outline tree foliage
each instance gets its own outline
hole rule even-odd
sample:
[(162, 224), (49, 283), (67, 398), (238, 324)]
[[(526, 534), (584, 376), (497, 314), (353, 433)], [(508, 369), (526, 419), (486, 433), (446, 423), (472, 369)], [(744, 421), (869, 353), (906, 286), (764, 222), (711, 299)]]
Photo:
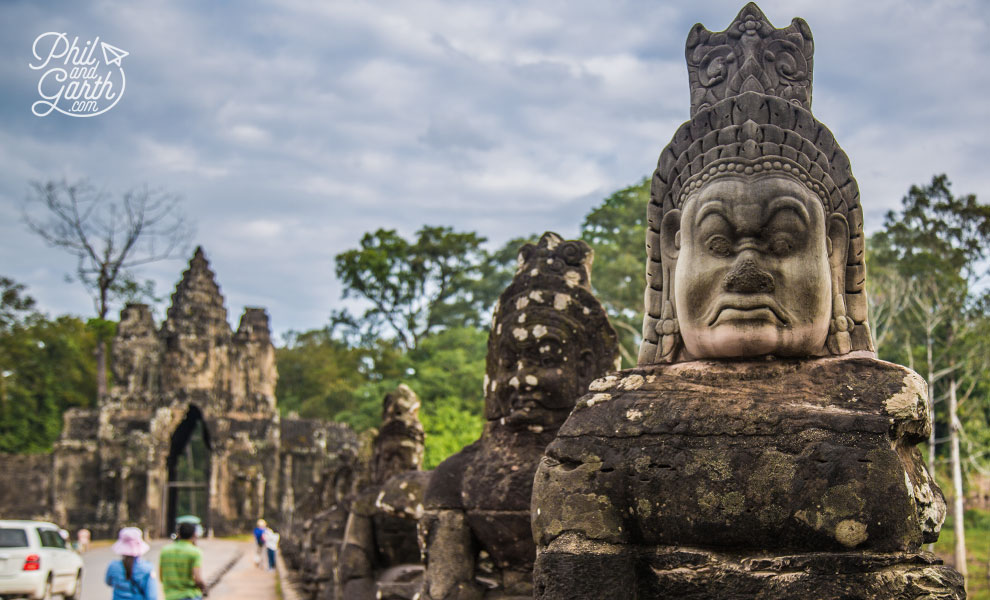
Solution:
[(485, 257), (482, 245), (485, 239), (472, 232), (460, 233), (448, 227), (423, 226), (416, 234), (415, 240), (408, 241), (393, 230), (380, 229), (362, 236), (359, 248), (346, 251), (336, 256), (336, 273), (344, 287), (344, 297), (358, 297), (371, 304), (359, 319), (347, 319), (359, 329), (367, 341), (388, 332), (407, 350), (416, 348), (422, 339), (447, 327), (477, 324), (479, 319), (478, 299), (472, 292), (481, 272), (481, 265)]
[(61, 430), (63, 412), (68, 408), (91, 406), (95, 395), (95, 369), (94, 352), (98, 340), (92, 328), (76, 317), (64, 316), (51, 319), (33, 310), (33, 299), (23, 293), (24, 287), (2, 277), (3, 295), (0, 313), (5, 316), (0, 326), (0, 452), (20, 453), (50, 450)]
[(646, 211), (650, 196), (650, 180), (645, 178), (638, 184), (616, 191), (588, 213), (582, 225), (581, 238), (593, 248), (595, 257), (592, 274), (592, 286), (619, 335), (621, 356), (626, 367), (635, 365), (641, 338), (645, 281), (645, 251)]
[(344, 341), (334, 338), (332, 328), (327, 327), (300, 333), (294, 332), (288, 334), (286, 344), (276, 349), (276, 357), (279, 373), (276, 394), (282, 413), (295, 412), (306, 418), (333, 418), (353, 405), (355, 400), (355, 390), (365, 383), (366, 376), (362, 359), (364, 353), (348, 346)]
[(25, 294), (25, 286), (7, 277), (0, 277), (0, 331), (7, 331), (12, 327), (23, 321), (24, 317), (31, 313), (35, 305), (35, 299)]

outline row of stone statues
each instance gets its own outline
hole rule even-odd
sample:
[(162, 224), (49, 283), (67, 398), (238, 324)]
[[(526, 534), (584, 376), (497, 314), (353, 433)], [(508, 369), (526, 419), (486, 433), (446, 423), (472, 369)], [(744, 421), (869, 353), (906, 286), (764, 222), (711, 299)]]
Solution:
[(289, 553), (300, 572), (309, 573), (306, 589), (317, 598), (375, 599), (531, 598), (535, 546), (531, 532), (530, 502), (534, 475), (544, 450), (591, 381), (618, 367), (617, 338), (600, 303), (590, 291), (592, 251), (583, 241), (567, 241), (549, 231), (535, 244), (527, 244), (520, 249), (517, 272), (496, 306), (489, 339), (485, 379), (485, 424), (481, 438), (428, 472), (421, 471), (424, 435), (418, 419), (419, 399), (405, 384), (384, 398), (382, 428), (372, 443), (367, 472), (333, 507), (307, 522), (297, 534), (309, 542)]
[[(937, 538), (946, 505), (915, 447), (931, 428), (925, 381), (906, 368), (876, 360), (869, 328), (865, 287), (863, 213), (848, 159), (827, 128), (811, 114), (813, 44), (810, 29), (800, 18), (777, 30), (751, 2), (722, 33), (696, 25), (689, 34), (686, 52), (691, 92), (691, 116), (660, 155), (648, 208), (646, 313), (638, 367), (617, 372), (616, 336), (590, 289), (591, 248), (550, 233), (521, 249), (517, 274), (498, 302), (490, 333), (485, 383), (485, 424), (483, 436), (428, 474), (417, 471), (423, 433), (409, 420), (387, 420), (376, 448), (372, 482), (352, 500), (336, 571), (338, 598), (537, 599), (675, 598), (964, 599), (963, 579), (920, 547)], [(412, 394), (400, 388), (393, 403), (410, 416), (418, 405)], [(387, 448), (391, 426), (414, 441)], [(418, 546), (412, 543), (413, 522), (418, 522)]]

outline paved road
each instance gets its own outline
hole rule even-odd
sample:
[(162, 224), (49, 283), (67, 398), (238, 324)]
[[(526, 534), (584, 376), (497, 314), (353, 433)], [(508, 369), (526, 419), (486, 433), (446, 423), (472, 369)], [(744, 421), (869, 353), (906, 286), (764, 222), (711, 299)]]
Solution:
[[(107, 546), (89, 550), (83, 555), (84, 563), (83, 591), (81, 600), (109, 600), (111, 591), (105, 584), (103, 580), (108, 564), (118, 558)], [(207, 581), (211, 580), (215, 574), (252, 545), (245, 542), (213, 539), (204, 539), (197, 542), (204, 552), (204, 571)], [(168, 540), (155, 540), (150, 543), (151, 551), (143, 557), (157, 566), (160, 551), (166, 544)]]

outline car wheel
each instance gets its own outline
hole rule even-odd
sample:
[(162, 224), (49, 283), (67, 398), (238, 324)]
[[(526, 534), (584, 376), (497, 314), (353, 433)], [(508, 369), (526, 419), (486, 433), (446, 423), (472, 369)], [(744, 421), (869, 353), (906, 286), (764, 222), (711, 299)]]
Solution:
[(70, 591), (67, 591), (63, 596), (63, 600), (80, 600), (81, 596), (81, 588), (82, 572), (78, 571), (76, 576), (75, 581)]
[(44, 587), (42, 595), (37, 598), (37, 600), (53, 600), (53, 587), (52, 578), (51, 574), (49, 574)]

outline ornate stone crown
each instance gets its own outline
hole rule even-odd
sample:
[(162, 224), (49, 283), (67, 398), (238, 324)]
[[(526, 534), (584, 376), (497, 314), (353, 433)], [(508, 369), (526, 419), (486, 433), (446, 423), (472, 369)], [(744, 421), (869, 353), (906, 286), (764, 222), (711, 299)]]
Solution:
[(726, 98), (750, 91), (781, 97), (810, 111), (811, 107), (813, 56), (813, 41), (810, 29), (803, 19), (795, 18), (787, 28), (775, 29), (756, 4), (751, 2), (744, 7), (725, 31), (713, 33), (699, 23), (692, 28), (687, 39), (686, 54), (691, 92), (691, 112), (692, 116)]
[(591, 290), (591, 268), (593, 260), (593, 251), (585, 242), (578, 240), (565, 240), (555, 232), (545, 232), (537, 244), (527, 243), (520, 248), (517, 258), (517, 269), (512, 281), (500, 296), (494, 310), (492, 327), (493, 335), (491, 341), (501, 333), (501, 323), (514, 323), (519, 312), (530, 310), (550, 310), (559, 313), (560, 317), (573, 319), (575, 329), (582, 329), (584, 320), (589, 318), (607, 323), (607, 317)]

